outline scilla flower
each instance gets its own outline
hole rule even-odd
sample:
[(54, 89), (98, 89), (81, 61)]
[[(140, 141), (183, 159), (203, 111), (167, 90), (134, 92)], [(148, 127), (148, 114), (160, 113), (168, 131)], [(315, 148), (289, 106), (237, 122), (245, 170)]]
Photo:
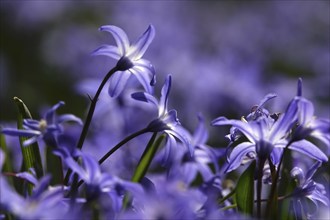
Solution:
[[(316, 206), (315, 214), (318, 208), (318, 203), (321, 203), (328, 207), (329, 203), (329, 200), (326, 194), (325, 186), (312, 180), (313, 176), (317, 170), (321, 166), (321, 162), (317, 162), (305, 173), (300, 167), (294, 167), (291, 172), (291, 176), (296, 180), (297, 186), (293, 192), (289, 197), (293, 197), (295, 212), (296, 217), (301, 218), (299, 211), (302, 208), (299, 206), (303, 206), (303, 210), (307, 212), (307, 206), (306, 199), (312, 202)], [(312, 213), (304, 213), (309, 215)]]
[(147, 130), (151, 132), (165, 132), (168, 136), (167, 153), (164, 154), (169, 156), (172, 149), (176, 144), (175, 138), (177, 138), (188, 147), (190, 153), (193, 155), (193, 148), (188, 140), (189, 134), (181, 125), (177, 116), (177, 111), (173, 109), (168, 111), (167, 109), (168, 99), (169, 94), (171, 86), (171, 75), (168, 75), (162, 88), (160, 102), (153, 96), (147, 93), (139, 92), (132, 94), (132, 98), (141, 101), (154, 104), (158, 109), (158, 116), (155, 120), (151, 121), (147, 127)]
[(1, 133), (8, 135), (24, 137), (29, 138), (23, 142), (23, 146), (27, 146), (36, 142), (42, 139), (48, 144), (55, 146), (54, 144), (55, 136), (62, 131), (61, 124), (64, 122), (70, 121), (75, 122), (79, 124), (83, 124), (82, 123), (81, 119), (71, 114), (66, 114), (58, 116), (56, 114), (56, 110), (60, 107), (64, 105), (64, 101), (61, 101), (55, 105), (50, 109), (46, 112), (45, 117), (39, 120), (29, 119), (23, 119), (23, 129), (18, 129), (6, 128), (2, 129)]
[(248, 122), (247, 121), (233, 120), (229, 120), (224, 117), (219, 117), (212, 122), (213, 125), (231, 125), (238, 129), (248, 140), (237, 145), (230, 154), (229, 161), (228, 172), (237, 168), (241, 163), (244, 157), (250, 153), (256, 153), (258, 159), (264, 160), (270, 156), (274, 165), (278, 164), (282, 149), (289, 145), (289, 149), (297, 151), (319, 161), (323, 161), (324, 162), (328, 160), (327, 156), (316, 146), (312, 143), (306, 140), (295, 141), (289, 140), (288, 135), (295, 125), (297, 121), (298, 113), (298, 99), (293, 99), (290, 103), (285, 113), (280, 116), (278, 120), (274, 120), (270, 117), (264, 116), (259, 117), (257, 120)]
[(111, 57), (118, 61), (116, 67), (117, 71), (111, 76), (110, 81), (109, 92), (110, 96), (115, 97), (119, 95), (122, 91), (131, 75), (134, 75), (142, 85), (148, 93), (153, 93), (153, 85), (155, 82), (155, 73), (154, 68), (148, 60), (142, 59), (142, 57), (146, 51), (153, 39), (155, 35), (155, 31), (154, 26), (150, 25), (143, 35), (134, 43), (130, 44), (129, 40), (125, 32), (121, 28), (111, 25), (101, 26), (100, 29), (102, 31), (106, 31), (112, 34), (116, 42), (117, 46), (108, 45), (104, 45), (94, 51), (92, 55), (103, 55)]

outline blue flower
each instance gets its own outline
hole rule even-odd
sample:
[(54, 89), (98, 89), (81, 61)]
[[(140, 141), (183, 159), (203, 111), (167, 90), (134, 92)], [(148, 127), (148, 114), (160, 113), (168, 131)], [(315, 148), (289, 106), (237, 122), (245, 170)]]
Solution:
[(123, 180), (115, 176), (105, 173), (101, 172), (100, 166), (96, 160), (90, 156), (79, 151), (75, 152), (76, 155), (82, 159), (82, 166), (73, 158), (70, 155), (66, 149), (57, 149), (55, 154), (61, 156), (64, 162), (74, 173), (78, 174), (79, 178), (84, 181), (86, 192), (86, 197), (88, 201), (100, 198), (104, 194), (109, 196), (112, 202), (112, 207), (115, 212), (119, 212), (122, 207), (122, 201), (124, 197), (126, 191), (127, 191), (133, 194), (140, 193), (144, 190), (142, 188), (139, 184), (128, 181)]
[(165, 154), (170, 155), (171, 150), (176, 144), (175, 138), (177, 138), (188, 147), (189, 152), (193, 155), (193, 149), (188, 139), (189, 134), (181, 125), (177, 116), (177, 111), (173, 109), (168, 111), (167, 107), (168, 103), (168, 99), (171, 86), (171, 75), (168, 75), (162, 88), (160, 102), (153, 96), (147, 93), (141, 92), (133, 93), (131, 98), (141, 101), (154, 104), (158, 109), (158, 116), (155, 120), (151, 121), (147, 127), (147, 130), (151, 132), (162, 132), (166, 133), (168, 137), (167, 142), (167, 148), (168, 152)]
[(18, 177), (27, 180), (35, 186), (33, 190), (32, 195), (25, 198), (20, 195), (9, 185), (5, 179), (5, 177), (0, 174), (0, 187), (1, 191), (0, 196), (0, 209), (6, 211), (17, 217), (20, 219), (65, 219), (70, 219), (77, 218), (76, 213), (71, 211), (64, 198), (64, 191), (62, 186), (48, 187), (49, 183), (51, 177), (48, 175), (43, 177), (42, 179), (38, 180), (31, 174), (27, 172), (21, 173), (15, 175)]
[(1, 131), (3, 134), (15, 136), (25, 137), (30, 138), (23, 142), (23, 145), (26, 146), (30, 145), (42, 139), (48, 144), (52, 146), (56, 146), (56, 134), (60, 133), (62, 132), (61, 123), (69, 121), (78, 122), (76, 123), (82, 124), (82, 120), (71, 114), (66, 114), (58, 116), (55, 113), (58, 108), (64, 105), (64, 102), (61, 101), (55, 105), (47, 111), (44, 118), (40, 120), (28, 119), (23, 120), (23, 129), (19, 129), (5, 128)]
[(290, 149), (303, 153), (312, 158), (322, 161), (327, 161), (328, 159), (326, 155), (316, 146), (312, 143), (306, 140), (302, 140), (293, 142), (289, 138), (290, 132), (296, 124), (298, 116), (298, 99), (293, 99), (290, 103), (285, 113), (284, 113), (276, 120), (266, 115), (261, 116), (253, 121), (228, 120), (226, 117), (219, 117), (212, 122), (212, 125), (231, 125), (238, 129), (248, 140), (239, 144), (234, 148), (229, 157), (229, 164), (227, 172), (234, 170), (240, 165), (245, 156), (251, 153), (256, 153), (258, 158), (264, 160), (271, 156), (272, 162), (275, 166), (277, 164), (282, 153), (282, 149), (288, 145)]
[(140, 38), (134, 43), (130, 44), (129, 40), (125, 32), (121, 28), (111, 25), (107, 25), (100, 28), (101, 31), (106, 31), (112, 34), (116, 42), (117, 46), (108, 45), (104, 45), (100, 47), (93, 52), (93, 55), (103, 55), (111, 57), (118, 61), (116, 67), (118, 71), (111, 77), (110, 81), (109, 92), (110, 96), (115, 97), (119, 95), (122, 91), (131, 75), (134, 75), (142, 85), (148, 93), (153, 93), (153, 86), (155, 82), (155, 72), (154, 68), (150, 62), (142, 58), (147, 49), (152, 41), (155, 35), (155, 29), (151, 24), (148, 28)]
[(329, 156), (330, 152), (330, 123), (329, 119), (321, 118), (317, 118), (314, 114), (314, 108), (313, 103), (302, 96), (302, 79), (299, 79), (298, 84), (298, 93), (296, 97), (298, 101), (298, 125), (294, 132), (293, 137), (294, 140), (299, 140), (311, 137), (319, 140), (327, 146), (328, 154)]
[[(306, 206), (306, 202), (305, 199), (312, 201), (316, 208), (315, 211), (316, 213), (318, 208), (318, 203), (321, 203), (327, 206), (329, 205), (329, 200), (326, 194), (325, 187), (321, 184), (313, 181), (312, 178), (315, 173), (322, 163), (318, 162), (317, 162), (306, 172), (306, 176), (302, 169), (298, 167), (294, 167), (291, 171), (291, 175), (295, 180), (297, 184), (297, 186), (295, 189), (288, 197), (293, 197), (294, 202), (295, 206), (295, 210), (301, 210), (300, 205)], [(299, 212), (297, 212), (296, 215), (298, 214), (299, 215)], [(309, 215), (311, 214), (309, 213), (305, 213)]]

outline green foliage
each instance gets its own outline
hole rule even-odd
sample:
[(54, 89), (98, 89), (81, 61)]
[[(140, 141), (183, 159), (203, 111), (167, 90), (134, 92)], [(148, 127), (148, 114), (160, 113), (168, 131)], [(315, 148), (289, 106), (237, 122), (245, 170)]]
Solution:
[(236, 198), (237, 206), (238, 210), (245, 214), (250, 215), (254, 214), (253, 213), (254, 197), (254, 174), (256, 165), (256, 161), (253, 161), (240, 177), (237, 184), (236, 189)]

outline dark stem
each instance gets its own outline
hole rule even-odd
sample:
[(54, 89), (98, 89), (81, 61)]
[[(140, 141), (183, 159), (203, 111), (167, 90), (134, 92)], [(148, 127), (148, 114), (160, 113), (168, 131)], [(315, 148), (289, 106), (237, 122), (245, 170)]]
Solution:
[(265, 161), (264, 159), (260, 159), (259, 162), (258, 167), (258, 171), (257, 188), (257, 218), (260, 219), (261, 217), (261, 200), (262, 184), (263, 168)]
[(149, 129), (147, 128), (145, 128), (132, 134), (128, 136), (119, 143), (109, 151), (99, 160), (99, 164), (101, 164), (110, 156), (116, 151), (123, 145), (125, 144), (132, 139), (136, 137), (145, 133), (149, 132)]
[(275, 194), (276, 188), (277, 190), (277, 185), (280, 171), (284, 156), (286, 153), (291, 142), (289, 142), (284, 149), (283, 153), (280, 159), (279, 166), (278, 164), (277, 172), (275, 174), (274, 181), (272, 182), (271, 189), (267, 205), (266, 210), (266, 217), (269, 217), (270, 213), (271, 213), (270, 210), (272, 208), (273, 202), (273, 198)]
[[(91, 103), (86, 119), (81, 133), (76, 147), (78, 148), (76, 149), (82, 149), (83, 145), (84, 142), (87, 135), (87, 133), (89, 129), (96, 106), (96, 104), (100, 95), (102, 90), (109, 79), (118, 69), (118, 67), (116, 66), (110, 70), (104, 78), (101, 83), (93, 99), (92, 100), (90, 96), (89, 98), (91, 101)], [(72, 172), (71, 169), (69, 169), (66, 174), (64, 181), (64, 184), (67, 184), (69, 180), (70, 176)]]
[[(109, 157), (122, 146), (134, 138), (145, 133), (149, 132), (149, 130), (148, 128), (144, 128), (128, 136), (120, 142), (105, 154), (98, 162), (100, 165)], [(78, 189), (81, 184), (82, 186), (83, 181), (83, 180), (82, 180), (78, 183), (77, 187)]]
[(103, 88), (108, 80), (118, 69), (118, 67), (116, 66), (110, 70), (102, 81), (95, 95), (91, 101), (91, 104), (86, 118), (80, 137), (77, 146), (78, 149), (82, 149), (83, 144), (85, 139), (87, 135), (88, 130), (95, 110), (96, 104), (98, 100), (100, 94)]

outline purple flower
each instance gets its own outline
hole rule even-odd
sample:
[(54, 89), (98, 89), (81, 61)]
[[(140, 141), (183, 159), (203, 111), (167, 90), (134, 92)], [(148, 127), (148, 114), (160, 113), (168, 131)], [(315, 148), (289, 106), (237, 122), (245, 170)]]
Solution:
[(27, 172), (16, 174), (17, 177), (24, 179), (35, 185), (31, 196), (28, 196), (25, 198), (18, 194), (6, 181), (4, 176), (0, 175), (0, 187), (1, 191), (0, 196), (0, 206), (1, 210), (4, 210), (21, 219), (48, 219), (52, 218), (61, 219), (77, 218), (76, 213), (71, 211), (63, 196), (64, 192), (62, 186), (48, 187), (50, 176), (44, 176), (42, 179), (38, 180), (31, 174)]
[(219, 117), (212, 122), (213, 125), (231, 125), (238, 129), (248, 140), (239, 144), (234, 148), (229, 157), (229, 164), (227, 172), (234, 170), (240, 165), (245, 156), (252, 153), (256, 153), (258, 158), (266, 159), (270, 155), (274, 165), (278, 164), (282, 149), (288, 145), (289, 145), (289, 149), (295, 150), (319, 161), (327, 161), (328, 159), (326, 155), (316, 146), (307, 140), (303, 140), (292, 142), (288, 137), (291, 130), (297, 121), (298, 113), (298, 99), (293, 99), (290, 103), (285, 113), (284, 113), (276, 120), (266, 115), (260, 117), (253, 121), (228, 120), (224, 117)]
[[(320, 162), (316, 162), (305, 174), (301, 168), (297, 167), (294, 167), (291, 172), (291, 175), (295, 180), (297, 184), (297, 187), (289, 197), (293, 197), (295, 206), (295, 210), (301, 210), (301, 209), (298, 205), (306, 206), (306, 202), (305, 199), (307, 199), (311, 201), (316, 207), (315, 214), (317, 211), (318, 207), (318, 203), (321, 203), (327, 206), (329, 205), (329, 200), (326, 194), (325, 187), (321, 184), (313, 181), (312, 178), (315, 173), (320, 166), (321, 164)], [(306, 209), (304, 208), (304, 210), (308, 210)], [(310, 215), (310, 213), (306, 214)], [(300, 217), (302, 216), (297, 216)]]
[(82, 120), (71, 114), (66, 114), (58, 116), (55, 113), (58, 108), (64, 105), (64, 102), (61, 101), (55, 105), (50, 109), (46, 112), (45, 117), (40, 120), (28, 119), (23, 119), (23, 128), (25, 129), (20, 129), (4, 128), (1, 132), (7, 135), (17, 136), (30, 138), (23, 142), (24, 147), (30, 145), (42, 139), (48, 144), (54, 146), (54, 141), (56, 138), (56, 134), (60, 133), (62, 132), (61, 123), (69, 121), (77, 122), (78, 124), (82, 124)]
[(295, 130), (293, 136), (293, 140), (299, 140), (304, 139), (310, 137), (314, 138), (324, 143), (328, 151), (328, 156), (330, 153), (330, 127), (330, 123), (329, 119), (317, 118), (314, 114), (314, 107), (312, 102), (302, 97), (302, 81), (303, 80), (299, 79), (298, 84), (298, 93), (296, 97), (298, 101), (298, 126)]
[(110, 96), (115, 97), (119, 95), (122, 91), (131, 75), (134, 75), (142, 85), (148, 93), (153, 93), (153, 86), (155, 82), (155, 73), (154, 68), (150, 62), (142, 58), (147, 49), (152, 41), (155, 35), (155, 29), (151, 24), (145, 32), (134, 44), (130, 44), (129, 40), (125, 32), (121, 28), (111, 25), (107, 25), (100, 28), (101, 31), (106, 31), (112, 34), (118, 46), (104, 45), (94, 51), (92, 55), (103, 55), (111, 57), (118, 61), (116, 67), (118, 71), (111, 77), (110, 81), (109, 92)]
[(102, 173), (100, 166), (96, 160), (89, 156), (81, 152), (76, 152), (77, 156), (79, 156), (82, 160), (82, 166), (75, 160), (69, 154), (65, 149), (58, 149), (55, 153), (61, 156), (65, 164), (74, 172), (78, 175), (80, 179), (84, 181), (86, 192), (86, 197), (88, 201), (91, 200), (101, 198), (102, 195), (107, 194), (111, 199), (112, 203), (112, 207), (115, 212), (119, 212), (122, 207), (122, 201), (126, 191), (127, 191), (133, 194), (137, 193), (141, 193), (143, 189), (139, 184), (128, 181), (123, 180), (115, 176), (113, 176), (107, 173)]
[(168, 75), (162, 88), (160, 102), (153, 96), (147, 93), (141, 92), (133, 93), (131, 98), (141, 101), (154, 104), (158, 109), (158, 118), (150, 122), (147, 128), (150, 132), (163, 132), (168, 135), (167, 144), (167, 151), (166, 155), (170, 155), (171, 150), (176, 144), (175, 138), (177, 138), (188, 147), (189, 152), (193, 155), (193, 150), (191, 145), (188, 139), (189, 134), (181, 125), (177, 116), (177, 111), (173, 109), (168, 111), (167, 107), (168, 103), (168, 99), (171, 86), (171, 75)]

